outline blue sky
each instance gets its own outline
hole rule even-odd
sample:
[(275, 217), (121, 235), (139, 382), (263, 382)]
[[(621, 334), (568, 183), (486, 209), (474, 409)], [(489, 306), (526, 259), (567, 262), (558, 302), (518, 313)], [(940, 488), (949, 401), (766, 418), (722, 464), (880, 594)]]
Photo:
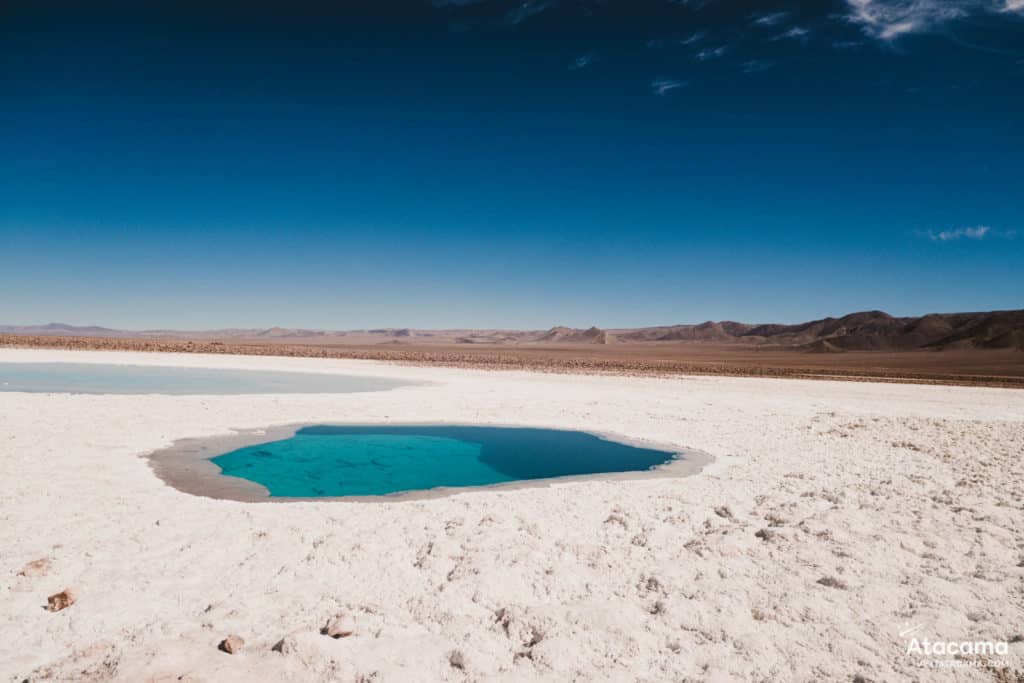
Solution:
[(425, 0), (405, 3), (6, 3), (0, 23), (0, 322), (18, 324), (57, 321), (131, 328), (297, 326), (343, 329), (385, 326), (542, 328), (557, 324), (615, 327), (719, 320), (793, 322), (869, 308), (904, 314), (1024, 307), (1024, 3), (1019, 0), (839, 0), (827, 2)]

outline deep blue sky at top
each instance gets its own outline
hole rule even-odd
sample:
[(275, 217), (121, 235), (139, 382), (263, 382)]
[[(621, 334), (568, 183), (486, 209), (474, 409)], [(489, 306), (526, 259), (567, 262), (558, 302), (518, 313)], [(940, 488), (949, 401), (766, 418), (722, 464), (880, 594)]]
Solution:
[(378, 326), (539, 328), (557, 324), (627, 326), (723, 319), (788, 322), (877, 307), (897, 314), (1024, 307), (1024, 3), (1020, 0), (840, 0), (819, 2), (454, 0), (386, 2), (317, 3), (9, 2), (0, 6), (0, 323), (65, 322), (130, 327), (304, 326), (341, 329)]

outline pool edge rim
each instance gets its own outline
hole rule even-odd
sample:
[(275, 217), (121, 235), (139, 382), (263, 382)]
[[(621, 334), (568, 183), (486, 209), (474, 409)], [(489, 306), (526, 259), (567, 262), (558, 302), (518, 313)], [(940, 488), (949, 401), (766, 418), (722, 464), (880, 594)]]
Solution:
[[(596, 430), (537, 424), (507, 423), (476, 423), (440, 420), (423, 421), (321, 420), (313, 422), (276, 424), (261, 428), (235, 429), (229, 434), (178, 438), (167, 447), (140, 454), (156, 477), (167, 487), (191, 496), (244, 503), (394, 503), (430, 500), (464, 494), (505, 492), (533, 488), (550, 488), (557, 485), (615, 481), (624, 482), (663, 479), (679, 479), (699, 474), (717, 459), (712, 454), (693, 448), (630, 436), (607, 430)], [(610, 472), (528, 479), (473, 486), (441, 487), (368, 496), (274, 497), (264, 485), (251, 480), (224, 474), (211, 459), (236, 449), (292, 437), (302, 428), (314, 426), (379, 426), (394, 427), (447, 426), (506, 428), (525, 428), (583, 432), (601, 439), (626, 445), (663, 450), (674, 455), (670, 461), (646, 470)]]

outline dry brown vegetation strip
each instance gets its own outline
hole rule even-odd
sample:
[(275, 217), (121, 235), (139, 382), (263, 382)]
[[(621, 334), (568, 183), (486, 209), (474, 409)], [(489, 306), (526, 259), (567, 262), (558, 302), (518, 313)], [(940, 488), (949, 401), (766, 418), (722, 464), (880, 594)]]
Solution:
[(370, 346), (335, 345), (256, 341), (231, 342), (124, 338), (0, 335), (0, 347), (251, 355), (375, 360), (401, 363), (503, 370), (527, 370), (564, 373), (619, 374), (648, 376), (699, 375), (829, 379), (923, 383), (1024, 388), (1024, 352), (981, 351), (911, 352), (888, 353), (810, 354), (787, 350), (767, 350), (694, 344), (654, 345), (635, 344), (604, 346), (528, 346), (472, 345), (464, 349), (457, 345), (401, 344)]

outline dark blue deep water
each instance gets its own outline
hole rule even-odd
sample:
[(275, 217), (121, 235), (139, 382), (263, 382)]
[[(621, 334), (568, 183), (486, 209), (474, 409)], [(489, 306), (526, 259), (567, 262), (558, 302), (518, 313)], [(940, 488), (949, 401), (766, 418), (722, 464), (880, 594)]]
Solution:
[(444, 487), (466, 487), (574, 475), (647, 470), (674, 459), (672, 452), (637, 447), (603, 439), (585, 432), (544, 429), (464, 426), (314, 426), (302, 428), (292, 438), (244, 447), (211, 459), (226, 475), (247, 479), (265, 486), (273, 497), (367, 496)]

